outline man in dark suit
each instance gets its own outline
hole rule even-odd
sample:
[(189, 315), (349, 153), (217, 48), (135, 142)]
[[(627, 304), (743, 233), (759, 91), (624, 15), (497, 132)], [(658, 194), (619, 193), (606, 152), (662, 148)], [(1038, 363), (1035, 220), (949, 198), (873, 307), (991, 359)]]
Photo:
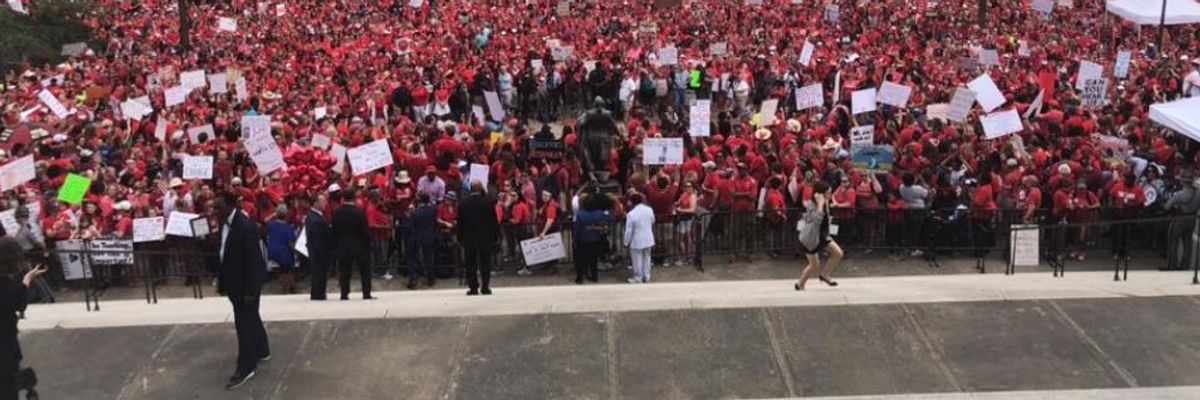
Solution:
[(341, 191), (343, 204), (334, 211), (332, 219), (332, 241), (336, 250), (339, 270), (339, 283), (341, 294), (341, 300), (349, 300), (350, 282), (354, 266), (359, 270), (363, 295), (364, 300), (374, 299), (371, 295), (371, 272), (369, 268), (370, 239), (365, 211), (356, 205), (356, 194), (353, 188)]
[(266, 261), (258, 232), (253, 222), (238, 209), (238, 201), (235, 195), (225, 192), (214, 201), (214, 210), (221, 223), (221, 235), (218, 277), (219, 289), (227, 295), (233, 306), (235, 325), (238, 342), (238, 354), (237, 369), (226, 385), (226, 389), (233, 389), (254, 376), (257, 364), (270, 358), (268, 338), (259, 313), (261, 290), (267, 278)]
[(308, 209), (305, 221), (306, 249), (308, 253), (308, 261), (311, 284), (311, 290), (310, 299), (315, 300), (326, 300), (326, 287), (328, 276), (328, 270), (334, 256), (334, 250), (332, 246), (332, 237), (330, 229), (321, 210), (325, 210), (327, 199), (322, 195), (317, 195), (315, 202), (313, 197), (305, 196), (299, 197), (300, 207)]
[(491, 257), (496, 246), (498, 234), (500, 228), (496, 210), (496, 204), (494, 200), (486, 195), (481, 182), (477, 180), (471, 182), (471, 193), (460, 205), (457, 224), (460, 228), (458, 232), (459, 241), (463, 247), (467, 281), (469, 289), (467, 294), (471, 296), (481, 294), (490, 296)]
[(407, 288), (411, 290), (416, 288), (419, 274), (425, 275), (427, 286), (432, 287), (435, 282), (435, 258), (436, 246), (439, 233), (437, 222), (437, 208), (432, 205), (430, 196), (425, 193), (419, 193), (417, 200), (417, 206), (410, 213), (405, 222), (408, 226), (408, 233), (405, 237), (407, 241), (408, 263), (408, 275), (409, 279)]

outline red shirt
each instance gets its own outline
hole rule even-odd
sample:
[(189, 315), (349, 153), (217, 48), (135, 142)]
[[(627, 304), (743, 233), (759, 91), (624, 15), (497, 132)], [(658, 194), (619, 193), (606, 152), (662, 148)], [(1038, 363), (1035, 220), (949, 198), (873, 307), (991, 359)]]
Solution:
[(673, 184), (664, 189), (660, 189), (657, 183), (650, 183), (646, 188), (648, 195), (648, 204), (654, 211), (656, 217), (660, 217), (669, 216), (674, 214), (674, 209), (673, 205), (679, 188), (678, 184)]
[(447, 222), (452, 224), (457, 221), (457, 204), (451, 204), (448, 202), (439, 203), (437, 210), (437, 219), (441, 222)]
[(528, 202), (516, 202), (512, 207), (512, 223), (520, 225), (521, 224), (527, 224), (532, 222), (532, 208)]
[(747, 176), (743, 178), (736, 178), (732, 180), (732, 193), (743, 196), (733, 198), (732, 212), (745, 212), (754, 211), (754, 207), (758, 186), (757, 182), (753, 177)]

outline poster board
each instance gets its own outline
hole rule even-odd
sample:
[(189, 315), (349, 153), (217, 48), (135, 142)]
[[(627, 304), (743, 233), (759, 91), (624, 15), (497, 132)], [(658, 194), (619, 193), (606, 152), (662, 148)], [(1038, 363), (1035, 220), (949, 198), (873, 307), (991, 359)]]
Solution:
[(348, 150), (347, 155), (351, 168), (352, 174), (356, 176), (393, 165), (394, 161), (390, 146), (387, 139), (379, 139), (371, 142)]
[(679, 165), (683, 163), (683, 138), (646, 138), (642, 145), (643, 155), (643, 165)]
[(159, 241), (164, 240), (166, 235), (165, 230), (165, 217), (158, 217), (133, 219), (133, 242), (138, 243)]
[(776, 121), (776, 116), (779, 100), (777, 99), (764, 100), (761, 104), (760, 109), (759, 127), (768, 127), (774, 125)]
[(816, 83), (796, 89), (795, 95), (796, 101), (796, 109), (801, 111), (811, 108), (820, 107), (824, 105), (823, 90), (821, 83)]
[(194, 156), (188, 155), (183, 157), (183, 164), (182, 179), (188, 180), (195, 179), (212, 179), (213, 173), (213, 156)]
[(989, 74), (985, 73), (968, 83), (968, 88), (974, 92), (977, 100), (985, 112), (990, 112), (1001, 106), (1007, 101)]
[(90, 267), (87, 263), (84, 256), (85, 246), (85, 242), (80, 239), (71, 239), (56, 242), (55, 246), (64, 277), (68, 281), (74, 280), (87, 279), (92, 276)]
[(1127, 78), (1132, 55), (1130, 51), (1120, 51), (1117, 56), (1114, 65), (1114, 69), (1113, 76), (1122, 79)]
[(505, 115), (505, 111), (501, 104), (497, 93), (493, 91), (485, 91), (484, 94), (486, 102), (492, 121), (499, 122), (503, 122)]
[(993, 113), (980, 117), (980, 121), (987, 139), (991, 140), (1024, 130), (1020, 115), (1015, 109), (1008, 109), (1010, 110)]
[(164, 231), (166, 235), (185, 237), (193, 237), (191, 222), (193, 220), (201, 217), (196, 214), (174, 211), (168, 216)]
[(27, 155), (0, 166), (0, 192), (2, 192), (14, 189), (36, 178), (36, 165), (33, 155)]
[(912, 88), (908, 86), (895, 83), (885, 80), (879, 89), (877, 101), (881, 103), (900, 108), (906, 107), (912, 92)]
[(485, 188), (489, 187), (489, 181), (490, 167), (487, 165), (473, 163), (469, 165), (468, 184), (475, 181), (479, 181), (482, 185)]
[(694, 137), (709, 137), (711, 134), (711, 100), (697, 100), (695, 104), (690, 107), (689, 112), (689, 134)]
[(250, 137), (243, 139), (243, 144), (257, 167), (260, 174), (269, 174), (277, 170), (287, 168), (281, 151), (274, 139), (269, 133), (257, 133)]
[(876, 88), (868, 88), (852, 92), (852, 114), (857, 115), (863, 113), (872, 112), (876, 111), (876, 101), (877, 93)]
[(875, 125), (863, 125), (865, 126), (852, 127), (850, 130), (851, 152), (859, 148), (874, 146), (875, 134)]
[(520, 242), (521, 248), (526, 265), (534, 265), (558, 260), (566, 258), (566, 253), (562, 238), (560, 233), (549, 234), (544, 237), (537, 237), (525, 240)]
[[(1012, 262), (1014, 266), (1038, 266), (1040, 263), (1040, 251), (1039, 247), (1040, 231), (1037, 225), (1031, 224), (1015, 224), (1011, 226), (1010, 247), (1013, 251)], [(1020, 229), (1022, 228), (1033, 228), (1031, 229)]]

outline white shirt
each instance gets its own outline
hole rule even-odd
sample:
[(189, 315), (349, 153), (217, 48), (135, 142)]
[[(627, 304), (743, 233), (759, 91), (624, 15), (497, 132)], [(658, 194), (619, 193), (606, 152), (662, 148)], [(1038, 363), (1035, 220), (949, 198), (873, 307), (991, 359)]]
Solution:
[(646, 249), (655, 246), (655, 241), (652, 229), (655, 223), (655, 219), (653, 210), (643, 203), (635, 206), (631, 212), (627, 215), (624, 236), (624, 242), (629, 249)]
[(221, 241), (221, 245), (219, 251), (220, 260), (223, 262), (224, 258), (224, 254), (226, 243), (228, 237), (229, 229), (238, 211), (235, 210), (226, 218), (224, 226), (222, 228)]
[(1185, 97), (1200, 97), (1200, 71), (1194, 70), (1184, 78), (1183, 89), (1183, 93)]

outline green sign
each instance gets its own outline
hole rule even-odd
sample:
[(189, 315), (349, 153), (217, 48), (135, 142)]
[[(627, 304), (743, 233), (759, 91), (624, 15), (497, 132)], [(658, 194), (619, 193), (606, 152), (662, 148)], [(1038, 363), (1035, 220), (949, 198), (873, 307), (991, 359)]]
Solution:
[(90, 179), (76, 174), (69, 174), (66, 179), (63, 185), (58, 192), (58, 200), (73, 205), (79, 205), (83, 200), (92, 182)]
[(691, 71), (689, 86), (690, 89), (699, 89), (701, 86), (701, 71), (697, 70)]

